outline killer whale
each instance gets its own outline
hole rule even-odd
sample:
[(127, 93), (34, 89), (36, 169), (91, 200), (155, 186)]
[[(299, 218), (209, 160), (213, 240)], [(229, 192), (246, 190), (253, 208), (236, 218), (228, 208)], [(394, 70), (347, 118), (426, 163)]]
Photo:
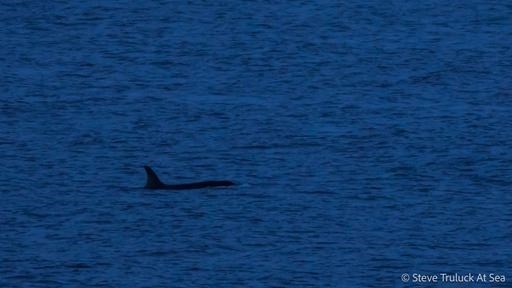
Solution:
[(174, 190), (182, 190), (197, 189), (213, 187), (226, 186), (231, 186), (236, 184), (228, 180), (212, 181), (206, 181), (189, 183), (181, 184), (166, 184), (162, 183), (154, 171), (148, 166), (144, 166), (147, 175), (147, 179), (146, 184), (144, 188), (148, 189), (152, 189), (157, 190), (155, 189)]

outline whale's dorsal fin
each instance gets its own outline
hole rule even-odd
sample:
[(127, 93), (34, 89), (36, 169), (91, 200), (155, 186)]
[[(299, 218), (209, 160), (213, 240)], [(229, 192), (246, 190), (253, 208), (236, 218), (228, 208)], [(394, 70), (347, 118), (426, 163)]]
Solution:
[(147, 180), (146, 183), (145, 188), (152, 189), (156, 189), (161, 188), (165, 186), (159, 179), (155, 172), (148, 166), (144, 166), (147, 176)]

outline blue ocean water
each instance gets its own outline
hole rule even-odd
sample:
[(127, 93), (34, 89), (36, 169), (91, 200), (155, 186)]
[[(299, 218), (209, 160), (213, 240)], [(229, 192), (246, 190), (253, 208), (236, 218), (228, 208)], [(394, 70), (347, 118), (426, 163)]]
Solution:
[[(0, 196), (0, 287), (512, 287), (512, 196), (510, 192), (512, 185), (512, 3), (505, 1), (394, 1), (1, 1), (0, 6)], [(176, 192), (143, 190), (145, 164), (151, 165), (165, 182), (176, 183), (213, 179), (229, 179), (238, 183), (235, 187)], [(403, 283), (402, 273), (432, 275), (440, 273), (495, 273), (507, 276), (506, 283)]]

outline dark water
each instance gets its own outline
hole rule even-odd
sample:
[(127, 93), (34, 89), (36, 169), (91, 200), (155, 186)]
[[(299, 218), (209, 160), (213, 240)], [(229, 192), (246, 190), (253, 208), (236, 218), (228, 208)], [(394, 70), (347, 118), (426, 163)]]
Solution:
[[(0, 162), (0, 287), (511, 287), (512, 245), (512, 150), (512, 4), (507, 1), (427, 1), (367, 1), (343, 3), (332, 1), (112, 1), (85, 4), (80, 1), (3, 1), (0, 5)], [(400, 279), (401, 273), (499, 273), (507, 276), (505, 284), (404, 284)], [(141, 189), (146, 179), (142, 167), (149, 162), (166, 182), (174, 183), (212, 179), (230, 179), (239, 183), (236, 187), (179, 192), (160, 192)]]

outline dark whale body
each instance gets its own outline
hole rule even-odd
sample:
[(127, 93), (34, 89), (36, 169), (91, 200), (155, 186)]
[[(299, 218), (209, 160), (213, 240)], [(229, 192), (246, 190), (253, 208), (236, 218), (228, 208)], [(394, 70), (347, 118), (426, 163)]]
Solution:
[(147, 175), (147, 179), (145, 187), (147, 189), (153, 189), (176, 190), (182, 190), (197, 189), (213, 187), (226, 186), (230, 186), (235, 185), (233, 182), (225, 180), (217, 181), (206, 181), (190, 183), (182, 184), (175, 184), (171, 185), (161, 182), (155, 172), (148, 166), (144, 166)]

